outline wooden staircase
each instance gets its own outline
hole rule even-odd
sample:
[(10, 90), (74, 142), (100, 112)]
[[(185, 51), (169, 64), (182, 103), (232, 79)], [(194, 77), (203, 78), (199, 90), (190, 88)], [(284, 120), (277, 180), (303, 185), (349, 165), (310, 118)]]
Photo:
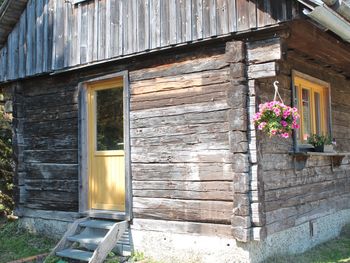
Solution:
[(82, 218), (77, 220), (73, 223), (53, 250), (50, 255), (56, 255), (60, 257), (88, 262), (91, 263), (99, 263), (103, 262), (121, 238), (128, 227), (128, 221), (120, 221), (104, 220), (89, 218)]

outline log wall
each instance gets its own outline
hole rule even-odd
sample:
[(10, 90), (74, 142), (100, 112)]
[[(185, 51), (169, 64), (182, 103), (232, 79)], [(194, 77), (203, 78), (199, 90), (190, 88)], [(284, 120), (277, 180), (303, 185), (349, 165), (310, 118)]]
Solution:
[(40, 0), (28, 0), (26, 8), (0, 51), (0, 82), (56, 71), (68, 68), (135, 54), (213, 38), (267, 26), (291, 19), (294, 8), (292, 0), (146, 0), (86, 0), (74, 5), (74, 1)]
[[(287, 153), (293, 149), (293, 143), (291, 139), (269, 139), (258, 132), (259, 171), (260, 183), (262, 191), (260, 198), (263, 208), (262, 217), (267, 235), (293, 227), (312, 220), (341, 210), (350, 208), (350, 167), (349, 158), (345, 157), (339, 166), (332, 167), (330, 157), (322, 156), (316, 156), (308, 158), (303, 169), (299, 169), (294, 163), (293, 157)], [(323, 66), (307, 59), (296, 52), (288, 52), (288, 59), (280, 62), (280, 72), (277, 79), (280, 83), (280, 92), (285, 103), (291, 104), (291, 70), (293, 69), (330, 83), (331, 87), (331, 104), (333, 137), (337, 140), (337, 152), (350, 152), (350, 135), (348, 131), (350, 118), (350, 108), (348, 104), (350, 97), (350, 83), (344, 76)], [(273, 99), (274, 93), (272, 83), (276, 78), (267, 78), (259, 81), (256, 89), (257, 95), (257, 104)]]
[[(183, 226), (174, 223), (175, 228), (183, 231), (213, 233), (230, 235), (234, 203), (234, 179), (235, 171), (241, 171), (243, 176), (247, 176), (241, 163), (242, 158), (247, 152), (246, 116), (241, 111), (246, 105), (247, 90), (243, 61), (245, 56), (243, 43), (239, 41), (227, 45), (223, 42), (166, 54), (159, 57), (149, 56), (139, 61), (127, 60), (122, 64), (112, 63), (88, 70), (84, 70), (48, 77), (38, 77), (14, 84), (15, 142), (19, 191), (19, 206), (23, 208), (62, 211), (78, 211), (78, 171), (79, 167), (78, 144), (78, 84), (86, 80), (128, 69), (131, 95), (130, 107), (131, 169), (132, 174), (133, 216), (140, 220), (162, 220), (184, 222)], [(151, 221), (147, 228), (156, 227), (155, 223)]]

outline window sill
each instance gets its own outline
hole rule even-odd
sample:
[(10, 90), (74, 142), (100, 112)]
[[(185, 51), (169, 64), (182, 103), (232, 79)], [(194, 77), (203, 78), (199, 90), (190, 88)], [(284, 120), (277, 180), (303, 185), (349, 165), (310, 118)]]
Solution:
[(343, 160), (345, 156), (350, 156), (350, 152), (308, 152), (304, 151), (306, 152), (289, 152), (289, 155), (293, 156), (294, 168), (295, 171), (299, 171), (305, 168), (306, 163), (307, 159), (313, 156), (323, 156), (331, 159), (331, 168), (333, 172), (335, 167), (339, 167), (342, 163), (342, 159)]

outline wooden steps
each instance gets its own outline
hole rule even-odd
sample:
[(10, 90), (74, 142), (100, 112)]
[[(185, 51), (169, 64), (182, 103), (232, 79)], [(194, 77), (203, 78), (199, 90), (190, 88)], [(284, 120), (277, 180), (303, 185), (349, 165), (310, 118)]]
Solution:
[(93, 255), (93, 252), (84, 251), (75, 249), (67, 249), (57, 252), (56, 253), (57, 256), (73, 259), (83, 261), (89, 262)]
[(79, 260), (91, 263), (99, 263), (103, 262), (111, 250), (116, 246), (118, 241), (123, 239), (124, 233), (128, 227), (128, 221), (101, 220), (97, 219), (84, 218), (77, 220), (72, 224), (63, 237), (51, 253), (50, 255), (55, 255), (69, 259)]

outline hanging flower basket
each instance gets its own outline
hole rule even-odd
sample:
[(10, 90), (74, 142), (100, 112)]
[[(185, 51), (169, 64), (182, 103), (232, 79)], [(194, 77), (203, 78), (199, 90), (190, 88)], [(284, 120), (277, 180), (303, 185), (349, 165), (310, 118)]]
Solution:
[[(275, 96), (273, 101), (268, 102), (259, 105), (259, 111), (254, 115), (253, 120), (258, 129), (270, 136), (278, 136), (284, 138), (289, 138), (291, 133), (293, 129), (299, 128), (298, 122), (299, 116), (297, 108), (288, 106), (284, 104), (278, 92), (277, 81), (274, 83), (275, 89)], [(278, 95), (281, 101), (276, 101), (276, 95)]]

